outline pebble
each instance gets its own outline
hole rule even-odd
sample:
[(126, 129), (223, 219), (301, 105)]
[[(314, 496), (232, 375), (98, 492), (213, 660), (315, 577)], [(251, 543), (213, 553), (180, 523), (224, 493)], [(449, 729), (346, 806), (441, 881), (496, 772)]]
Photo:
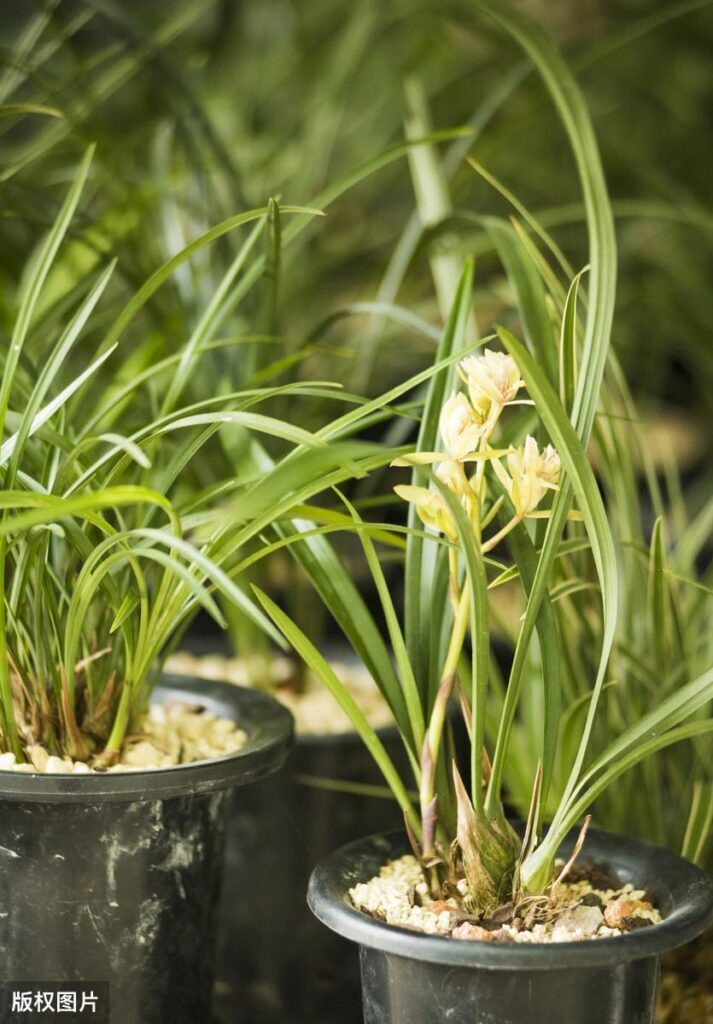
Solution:
[(125, 767), (142, 768), (146, 768), (150, 766), (171, 763), (171, 758), (152, 743), (146, 740), (144, 740), (131, 744), (124, 752), (121, 759), (121, 765)]
[(434, 900), (429, 903), (428, 908), (432, 913), (440, 914), (444, 912), (448, 913), (457, 912), (459, 908), (453, 901), (453, 903), (443, 900)]
[(474, 941), (483, 941), (488, 942), (495, 941), (495, 936), (493, 932), (468, 922), (463, 922), (454, 928), (451, 933), (453, 938)]
[(30, 761), (38, 772), (45, 772), (49, 758), (49, 752), (40, 745), (36, 744), (27, 748), (26, 752), (30, 759)]
[(566, 912), (559, 917), (552, 931), (552, 942), (571, 941), (577, 941), (593, 936), (604, 921), (604, 916), (600, 907), (581, 905)]
[(604, 915), (608, 927), (624, 930), (628, 927), (629, 922), (636, 919), (651, 920), (649, 915), (654, 911), (652, 905), (641, 900), (620, 898), (611, 903), (605, 908)]
[(63, 759), (56, 756), (48, 756), (44, 768), (39, 770), (47, 774), (71, 774), (74, 766), (72, 761)]

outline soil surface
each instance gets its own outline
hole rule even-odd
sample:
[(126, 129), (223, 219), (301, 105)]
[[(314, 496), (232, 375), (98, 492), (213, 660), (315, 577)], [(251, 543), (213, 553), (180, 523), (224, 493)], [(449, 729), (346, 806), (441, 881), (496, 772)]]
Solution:
[[(181, 764), (224, 756), (239, 750), (246, 743), (247, 735), (232, 720), (214, 715), (199, 707), (178, 701), (150, 707), (135, 733), (127, 737), (117, 763), (104, 770), (111, 772), (141, 771), (172, 767)], [(18, 763), (13, 753), (0, 754), (0, 770), (55, 774), (85, 774), (97, 771), (89, 763), (55, 756), (41, 745), (34, 745), (27, 748), (28, 763)]]
[(458, 893), (446, 899), (432, 900), (415, 856), (407, 855), (387, 863), (377, 876), (350, 889), (350, 896), (355, 907), (386, 923), (429, 934), (464, 940), (533, 943), (568, 942), (616, 936), (657, 923), (662, 919), (646, 893), (629, 884), (623, 886), (596, 867), (574, 869), (544, 897), (524, 899), (516, 906), (512, 902), (504, 904), (486, 916), (468, 912), (463, 906), (469, 900), (466, 880), (457, 882)]

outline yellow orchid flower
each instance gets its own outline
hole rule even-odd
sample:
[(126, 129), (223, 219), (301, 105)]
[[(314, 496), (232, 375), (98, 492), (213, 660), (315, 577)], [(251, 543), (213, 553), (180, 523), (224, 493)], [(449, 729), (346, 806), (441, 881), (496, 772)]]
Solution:
[(456, 461), (461, 461), (467, 456), (476, 451), (482, 436), (484, 424), (483, 419), (472, 406), (464, 394), (454, 392), (444, 405), (440, 415), (439, 427), (444, 446), (449, 456)]
[(541, 452), (534, 437), (528, 436), (523, 447), (510, 453), (507, 457), (509, 475), (500, 467), (498, 475), (505, 486), (512, 501), (517, 515), (521, 517), (534, 511), (548, 490), (557, 490), (561, 467), (559, 455), (552, 445), (548, 445)]

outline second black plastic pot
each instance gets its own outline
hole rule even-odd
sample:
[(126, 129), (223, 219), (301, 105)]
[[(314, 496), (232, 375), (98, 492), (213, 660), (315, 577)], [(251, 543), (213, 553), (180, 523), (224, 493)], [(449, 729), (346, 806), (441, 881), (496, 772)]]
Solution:
[[(308, 785), (309, 778), (384, 786), (382, 777), (356, 733), (321, 736), (298, 736), (283, 771), (232, 797), (228, 816), (226, 858), (219, 918), (215, 1011), (223, 1024), (360, 1024), (360, 971), (349, 942), (321, 927), (307, 908), (305, 893), (314, 866), (338, 845), (353, 840), (368, 829), (381, 830), (400, 826), (402, 818), (394, 800)], [(400, 770), (407, 773), (406, 756), (395, 729), (380, 730), (380, 738)], [(251, 943), (236, 953), (236, 947), (248, 929), (251, 933)]]
[[(221, 876), (227, 791), (253, 782), (280, 767), (291, 742), (292, 720), (284, 708), (265, 695), (223, 684), (167, 677), (156, 692), (155, 701), (183, 699), (236, 721), (248, 734), (247, 744), (233, 755), (159, 770), (85, 775), (0, 772), (0, 979), (6, 994), (15, 983), (94, 983), (110, 1006), (97, 1009), (115, 1024), (189, 1024), (210, 1019), (216, 908)], [(247, 947), (252, 936), (243, 934), (239, 942)]]
[[(415, 933), (381, 923), (355, 910), (347, 894), (351, 887), (374, 876), (388, 860), (409, 851), (401, 834), (374, 836), (349, 845), (329, 857), (314, 871), (307, 896), (314, 914), (331, 929), (359, 945), (363, 994), (363, 1024), (554, 1024), (653, 1024), (661, 954), (700, 935), (713, 918), (713, 885), (707, 874), (672, 853), (634, 840), (591, 830), (587, 837), (586, 857), (603, 864), (622, 882), (651, 890), (665, 920), (660, 924), (615, 938), (545, 945), (464, 941)], [(570, 853), (577, 836), (573, 834), (563, 846), (562, 854)]]

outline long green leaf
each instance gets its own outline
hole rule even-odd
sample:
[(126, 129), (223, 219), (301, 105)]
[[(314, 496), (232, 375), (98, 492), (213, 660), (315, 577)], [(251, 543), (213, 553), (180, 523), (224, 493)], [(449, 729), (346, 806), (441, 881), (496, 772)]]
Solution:
[(489, 607), (487, 592), (487, 581), (483, 556), (474, 536), (472, 524), (450, 490), (436, 479), (438, 490), (446, 502), (454, 519), (467, 570), (466, 577), (470, 595), (471, 673), (471, 687), (469, 696), (472, 714), (471, 731), (471, 799), (477, 815), (482, 815), (485, 811), (482, 772), (484, 750), (490, 652)]
[(497, 218), (489, 217), (485, 221), (488, 232), (493, 240), (514, 292), (525, 338), (531, 350), (537, 355), (542, 366), (546, 369), (549, 379), (554, 383), (557, 373), (557, 354), (551, 319), (546, 302), (546, 293), (540, 277), (530, 257), (518, 240), (511, 227)]
[(703, 863), (704, 855), (710, 842), (711, 831), (713, 830), (713, 783), (698, 780), (694, 785), (691, 804), (682, 847), (681, 854), (696, 863)]
[[(226, 219), (205, 232), (168, 260), (151, 275), (127, 304), (115, 321), (103, 343), (108, 346), (116, 342), (139, 311), (167, 279), (184, 263), (203, 248), (230, 231), (254, 221), (264, 219), (268, 208), (260, 208), (241, 213)], [(311, 208), (286, 206), (281, 208), (283, 213), (299, 213), (312, 217), (321, 215), (321, 211)]]
[(568, 67), (544, 33), (531, 21), (508, 7), (486, 0), (476, 0), (476, 5), (513, 36), (524, 49), (539, 71), (551, 95), (567, 133), (577, 165), (584, 199), (589, 237), (590, 281), (588, 291), (588, 313), (584, 336), (581, 369), (572, 414), (581, 439), (586, 443), (593, 425), (601, 382), (605, 366), (613, 316), (616, 281), (616, 247), (613, 218), (597, 143), (586, 103)]
[[(404, 574), (405, 578), (404, 610), (405, 624), (405, 637), (410, 663), (422, 689), (422, 699), (425, 708), (429, 694), (426, 688), (428, 684), (429, 644), (433, 611), (431, 605), (433, 594), (427, 567), (425, 563), (427, 556), (423, 541), (412, 535), (407, 545)], [(451, 311), (435, 356), (435, 366), (442, 366), (459, 355), (465, 342), (468, 319), (472, 302), (473, 266), (471, 261), (466, 260)], [(453, 379), (452, 374), (440, 372), (431, 378), (426, 396), (416, 448), (416, 452), (437, 450), (438, 445), (438, 429), (440, 415), (448, 389)], [(418, 522), (414, 507), (409, 506), (408, 526), (413, 529)], [(415, 467), (411, 481), (416, 482), (418, 474)]]
[(555, 391), (531, 355), (517, 339), (504, 329), (499, 334), (507, 348), (517, 361), (529, 392), (560, 456), (567, 479), (577, 498), (584, 520), (600, 582), (602, 598), (603, 632), (601, 655), (581, 743), (563, 797), (563, 802), (567, 801), (576, 783), (583, 764), (594, 723), (599, 697), (605, 682), (608, 661), (616, 632), (618, 600), (618, 579), (616, 553), (607, 515), (595, 477), (580, 439), (570, 422)]
[(415, 834), (420, 836), (421, 826), (418, 816), (415, 812), (406, 787), (377, 734), (345, 685), (339, 680), (334, 671), (307, 637), (287, 615), (265, 594), (258, 587), (253, 588), (264, 609), (307, 665), (316, 673), (347, 715), (378, 766)]
[(226, 300), (235, 279), (243, 268), (263, 229), (264, 218), (260, 217), (225, 273), (200, 319), (180, 354), (180, 359), (161, 407), (161, 415), (165, 415), (173, 410), (194, 369), (202, 348), (219, 327)]
[[(390, 594), (389, 587), (382, 569), (372, 539), (366, 531), (359, 530), (358, 534), (380, 601), (384, 615), (391, 644), (399, 671), (402, 690), (404, 694), (411, 728), (411, 741), (409, 745), (414, 752), (421, 752), (425, 733), (425, 721), (418, 687), (410, 661), (396, 611)], [(344, 495), (339, 493), (356, 526), (363, 526), (363, 521), (353, 504)]]

